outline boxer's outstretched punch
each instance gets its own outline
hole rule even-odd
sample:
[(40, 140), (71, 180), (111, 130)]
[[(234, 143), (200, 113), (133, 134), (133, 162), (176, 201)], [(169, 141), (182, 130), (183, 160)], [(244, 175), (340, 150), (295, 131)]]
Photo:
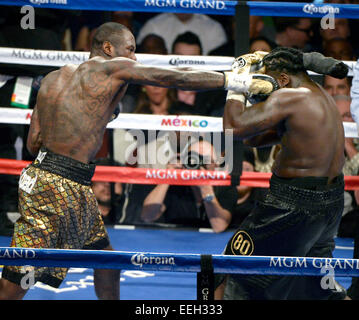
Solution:
[[(268, 96), (250, 94), (246, 95), (228, 92), (223, 121), (224, 129), (230, 129), (249, 146), (258, 147), (280, 144), (280, 150), (277, 154), (273, 165), (269, 191), (265, 199), (257, 205), (228, 242), (224, 254), (235, 255), (331, 257), (335, 246), (334, 239), (343, 210), (344, 196), (344, 183), (342, 171), (344, 160), (344, 129), (334, 101), (319, 85), (309, 78), (306, 67), (313, 64), (313, 59), (323, 62), (325, 58), (316, 55), (305, 56), (298, 50), (281, 47), (255, 58), (250, 55), (240, 56), (239, 71), (244, 64), (256, 64), (256, 67), (248, 68), (243, 72), (261, 72), (273, 78), (276, 90)], [(317, 277), (248, 275), (217, 275), (216, 280), (216, 299), (223, 299), (342, 299), (346, 298), (346, 291), (336, 283), (332, 288), (326, 289), (321, 287), (321, 279)], [(344, 67), (333, 60), (330, 64), (314, 64), (323, 73), (332, 72), (335, 66)], [(244, 106), (249, 99), (252, 105), (248, 107)], [(234, 71), (239, 70), (236, 62)]]

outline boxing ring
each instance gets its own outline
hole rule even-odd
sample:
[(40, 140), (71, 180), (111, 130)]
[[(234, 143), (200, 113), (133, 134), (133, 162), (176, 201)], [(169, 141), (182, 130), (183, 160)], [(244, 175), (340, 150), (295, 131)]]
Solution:
[[(359, 259), (352, 259), (354, 240), (336, 238), (336, 247), (334, 251), (334, 258), (291, 257), (225, 256), (220, 253), (232, 235), (232, 230), (219, 234), (194, 230), (170, 230), (117, 226), (108, 228), (110, 239), (115, 251), (111, 252), (95, 250), (70, 250), (23, 248), (9, 248), (10, 238), (0, 236), (0, 265), (60, 266), (70, 268), (69, 274), (58, 290), (39, 283), (30, 289), (25, 299), (34, 300), (91, 300), (96, 299), (93, 288), (92, 268), (121, 269), (121, 300), (196, 300), (202, 301), (213, 298), (204, 293), (213, 283), (207, 280), (217, 273), (235, 274), (300, 275), (326, 277), (329, 269), (341, 285), (348, 289), (352, 277), (359, 277)], [(237, 15), (241, 14), (243, 7), (252, 15), (314, 17), (322, 17), (329, 12), (328, 6), (299, 3), (273, 3), (225, 1), (164, 1), (132, 0), (130, 1), (106, 1), (106, 10), (162, 12), (174, 12)], [(209, 184), (214, 185), (229, 185), (233, 182), (229, 173), (214, 177), (212, 173), (203, 178), (199, 175), (183, 176), (183, 170), (147, 170), (149, 169), (97, 166), (93, 181), (154, 184), (165, 183), (183, 185)], [(192, 121), (197, 121), (197, 126), (180, 125), (189, 119), (182, 116), (164, 117), (141, 115), (135, 121), (131, 121), (131, 114), (120, 114), (107, 128), (208, 132), (223, 132), (222, 119), (212, 117), (190, 117)], [(15, 48), (0, 48), (0, 63), (13, 64), (23, 64), (60, 67), (67, 63), (80, 64), (88, 58), (89, 53)], [(143, 63), (169, 67), (188, 66), (220, 71), (229, 70), (234, 58), (226, 57), (161, 56), (155, 55), (137, 54), (138, 61)], [(65, 1), (48, 1), (32, 0), (31, 6), (58, 9), (79, 9), (98, 10), (98, 2), (76, 0), (70, 4)], [(2, 108), (0, 123), (26, 125), (30, 123), (32, 110), (26, 109)], [(243, 172), (240, 178), (240, 184), (255, 187), (268, 187), (270, 174), (251, 172)], [(0, 174), (19, 175), (21, 171), (29, 162), (20, 160), (0, 159)], [(330, 4), (336, 15), (345, 18), (359, 18), (359, 6)], [(359, 189), (359, 177), (345, 176), (346, 191)], [(355, 123), (344, 123), (346, 137), (358, 138), (358, 131)], [(0, 5), (27, 5), (29, 1), (12, 1), (0, 0)], [(349, 67), (351, 76), (355, 61), (344, 61)]]
[[(115, 268), (121, 268), (120, 300), (197, 300), (197, 274), (201, 269), (201, 255), (212, 255), (212, 260), (214, 272), (221, 272), (251, 274), (281, 274), (288, 275), (305, 274), (316, 275), (322, 277), (327, 275), (327, 270), (322, 268), (326, 266), (334, 268), (335, 279), (346, 288), (350, 285), (351, 277), (358, 276), (357, 261), (352, 259), (353, 249), (353, 239), (336, 238), (336, 247), (334, 253), (334, 259), (322, 259), (304, 258), (289, 257), (285, 258), (271, 257), (228, 257), (220, 254), (232, 234), (231, 230), (220, 234), (192, 230), (178, 230), (143, 228), (127, 228), (123, 225), (108, 229), (111, 242), (116, 252), (65, 250), (31, 250), (26, 253), (13, 248), (6, 251), (10, 237), (0, 237), (0, 264), (51, 265), (72, 266), (62, 285), (57, 289), (38, 283), (25, 296), (25, 300), (92, 300), (96, 299), (93, 287), (93, 275), (92, 268), (96, 266)], [(13, 250), (18, 250), (17, 255)]]

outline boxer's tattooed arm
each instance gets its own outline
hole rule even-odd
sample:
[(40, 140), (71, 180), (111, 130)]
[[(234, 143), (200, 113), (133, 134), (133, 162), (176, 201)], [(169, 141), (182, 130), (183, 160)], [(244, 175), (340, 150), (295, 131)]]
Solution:
[(188, 68), (172, 68), (174, 69), (155, 67), (143, 65), (132, 60), (118, 58), (106, 62), (108, 70), (112, 70), (112, 74), (114, 74), (116, 78), (123, 80), (130, 83), (153, 85), (165, 87), (171, 87), (186, 90), (194, 90), (217, 89), (223, 88), (224, 84), (224, 76), (221, 72), (207, 71), (202, 71), (192, 70)]

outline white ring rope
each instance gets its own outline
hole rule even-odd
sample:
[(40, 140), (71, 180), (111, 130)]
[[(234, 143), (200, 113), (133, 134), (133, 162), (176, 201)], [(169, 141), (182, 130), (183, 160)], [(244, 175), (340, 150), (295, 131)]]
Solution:
[[(68, 64), (81, 64), (89, 58), (89, 52), (75, 51), (40, 50), (16, 48), (0, 47), (0, 63), (36, 65), (58, 67)], [(205, 70), (209, 70), (222, 71), (231, 70), (231, 66), (235, 57), (213, 56), (198, 56), (176, 55), (164, 55), (142, 54), (136, 54), (137, 60), (143, 64), (154, 65), (160, 67), (190, 67)], [(343, 61), (349, 68), (348, 76), (352, 76), (354, 67), (356, 61)], [(309, 71), (309, 74), (314, 75), (315, 73)]]
[[(129, 129), (150, 130), (154, 130), (194, 132), (223, 132), (223, 119), (219, 117), (195, 116), (177, 116), (136, 114), (135, 118), (133, 113), (120, 113), (116, 119), (107, 125), (107, 129)], [(32, 109), (8, 108), (1, 108), (0, 123), (19, 124), (29, 125), (30, 124)], [(355, 122), (343, 122), (346, 138), (359, 138), (357, 126)]]
[[(131, 129), (154, 130), (203, 132), (223, 132), (222, 118), (214, 117), (190, 116), (165, 116), (143, 115), (136, 115), (136, 119), (130, 114), (121, 113), (118, 118), (108, 124), (107, 128), (116, 129)], [(16, 48), (0, 47), (0, 63), (36, 65), (47, 66), (60, 67), (67, 64), (81, 64), (89, 58), (89, 52), (64, 51), (48, 50), (40, 50)], [(144, 64), (155, 65), (159, 67), (190, 67), (199, 69), (221, 71), (230, 70), (235, 57), (209, 56), (164, 55), (140, 54), (136, 54), (138, 61)], [(0, 123), (25, 124), (30, 124), (32, 110), (26, 110), (11, 108), (1, 108)], [(345, 136), (349, 138), (359, 138), (358, 131), (356, 123), (344, 122)], [(342, 61), (349, 66), (349, 77), (353, 74), (354, 65), (357, 61)], [(311, 75), (316, 73), (309, 72)]]

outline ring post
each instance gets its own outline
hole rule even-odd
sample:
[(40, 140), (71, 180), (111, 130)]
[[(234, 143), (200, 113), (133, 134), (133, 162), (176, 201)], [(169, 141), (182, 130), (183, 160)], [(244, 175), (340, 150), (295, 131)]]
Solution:
[(239, 1), (235, 7), (235, 56), (237, 57), (241, 55), (245, 54), (249, 52), (249, 33), (250, 11), (249, 7), (246, 1)]
[(214, 270), (212, 260), (212, 255), (201, 255), (200, 260), (201, 272), (197, 273), (197, 301), (214, 301)]

